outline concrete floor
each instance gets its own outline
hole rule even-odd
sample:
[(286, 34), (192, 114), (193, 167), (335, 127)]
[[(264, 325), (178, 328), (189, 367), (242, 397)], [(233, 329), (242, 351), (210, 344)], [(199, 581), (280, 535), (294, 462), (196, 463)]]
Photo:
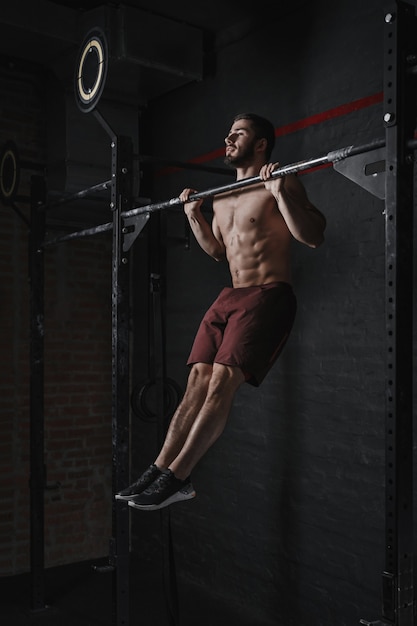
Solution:
[[(111, 573), (98, 573), (93, 569), (93, 565), (106, 565), (105, 561), (100, 562), (83, 562), (45, 570), (45, 609), (33, 612), (30, 607), (30, 574), (25, 574), (0, 579), (0, 622), (6, 626), (122, 626), (116, 620), (112, 595), (113, 577)], [(178, 620), (170, 614), (163, 584), (150, 579), (144, 580), (143, 574), (139, 575), (140, 568), (133, 563), (130, 578), (130, 623), (125, 626), (209, 626), (219, 623), (231, 626), (256, 626), (252, 618), (236, 613), (236, 608), (228, 607), (210, 599), (210, 594), (198, 589), (181, 590), (179, 616)]]

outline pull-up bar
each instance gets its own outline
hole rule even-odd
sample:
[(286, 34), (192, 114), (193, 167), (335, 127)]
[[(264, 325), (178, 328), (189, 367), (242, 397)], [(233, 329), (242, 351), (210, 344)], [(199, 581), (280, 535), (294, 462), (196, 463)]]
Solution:
[[(282, 177), (326, 164), (338, 162), (350, 156), (374, 150), (385, 146), (385, 140), (377, 140), (373, 142), (356, 147), (352, 145), (330, 152), (323, 156), (309, 159), (297, 162), (280, 167), (273, 171), (271, 175), (274, 178)], [(255, 176), (235, 181), (234, 182), (189, 195), (189, 202), (210, 197), (231, 191), (236, 190), (262, 182), (264, 180), (259, 176)], [(178, 197), (169, 200), (133, 209), (122, 213), (122, 217), (131, 217), (145, 213), (149, 213), (183, 204), (182, 200)]]
[[(278, 168), (272, 172), (272, 178), (282, 177), (331, 163), (336, 163), (347, 158), (385, 147), (385, 139), (379, 139), (366, 144), (356, 146), (352, 145), (329, 152), (323, 156), (292, 163)], [(220, 186), (197, 192), (189, 196), (189, 202), (214, 196), (231, 191), (243, 188), (263, 182), (260, 175), (239, 180)], [(171, 199), (135, 208), (121, 213), (122, 218), (128, 218), (172, 208), (184, 204), (178, 196)], [(51, 246), (61, 242), (84, 237), (91, 236), (112, 230), (114, 224), (111, 222), (68, 234), (45, 242), (44, 247)], [(417, 145), (417, 140), (413, 139), (406, 143), (410, 149), (415, 149)]]

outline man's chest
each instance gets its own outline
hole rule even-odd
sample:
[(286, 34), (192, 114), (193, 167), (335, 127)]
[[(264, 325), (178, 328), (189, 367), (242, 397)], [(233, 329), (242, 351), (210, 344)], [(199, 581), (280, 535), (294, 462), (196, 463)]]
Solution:
[(243, 233), (261, 229), (269, 228), (282, 219), (275, 200), (272, 195), (265, 191), (264, 193), (250, 194), (234, 194), (221, 200), (215, 208), (216, 221), (223, 237), (232, 232)]

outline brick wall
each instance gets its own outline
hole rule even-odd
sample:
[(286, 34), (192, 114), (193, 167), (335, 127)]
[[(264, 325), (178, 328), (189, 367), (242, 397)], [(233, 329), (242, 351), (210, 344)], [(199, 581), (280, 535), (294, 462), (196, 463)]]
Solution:
[[(111, 242), (106, 234), (97, 239), (66, 243), (47, 250), (45, 256), (45, 456), (48, 488), (45, 492), (45, 561), (47, 567), (107, 555), (111, 523)], [(27, 571), (29, 567), (29, 464), (30, 460), (29, 421), (29, 297), (27, 247), (28, 228), (10, 207), (0, 206), (0, 341), (2, 358), (0, 362), (0, 495), (2, 506), (0, 517), (0, 574), (7, 575)], [(20, 66), (18, 62), (3, 60), (0, 65), (0, 146), (10, 139), (16, 144), (22, 161), (41, 164), (45, 162), (45, 77), (39, 69)], [(27, 216), (30, 206), (21, 196), (28, 196), (31, 171), (22, 169), (17, 206)]]

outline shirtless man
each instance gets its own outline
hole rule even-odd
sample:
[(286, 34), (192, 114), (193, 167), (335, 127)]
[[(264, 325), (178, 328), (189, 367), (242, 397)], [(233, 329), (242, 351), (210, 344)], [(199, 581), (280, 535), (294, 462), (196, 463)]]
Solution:
[(189, 499), (196, 495), (190, 479), (191, 471), (223, 431), (237, 390), (245, 381), (258, 387), (283, 349), (293, 324), (296, 308), (296, 300), (291, 287), (290, 246), (293, 238), (313, 248), (321, 245), (326, 224), (325, 218), (310, 202), (302, 185), (295, 175), (271, 179), (271, 174), (279, 164), (269, 162), (275, 139), (274, 128), (270, 122), (254, 114), (237, 115), (227, 137), (225, 162), (236, 169), (236, 180), (260, 175), (262, 182), (218, 195), (213, 200), (213, 218), (210, 225), (201, 213), (202, 200), (188, 201), (189, 197), (195, 190), (185, 189), (180, 196), (193, 233), (202, 249), (216, 261), (227, 259), (233, 286), (224, 289), (205, 315), (196, 336), (188, 361), (191, 368), (184, 396), (171, 421), (164, 444), (155, 461), (136, 482), (116, 495), (116, 499), (127, 500), (130, 507), (144, 510), (160, 509), (177, 501)]

